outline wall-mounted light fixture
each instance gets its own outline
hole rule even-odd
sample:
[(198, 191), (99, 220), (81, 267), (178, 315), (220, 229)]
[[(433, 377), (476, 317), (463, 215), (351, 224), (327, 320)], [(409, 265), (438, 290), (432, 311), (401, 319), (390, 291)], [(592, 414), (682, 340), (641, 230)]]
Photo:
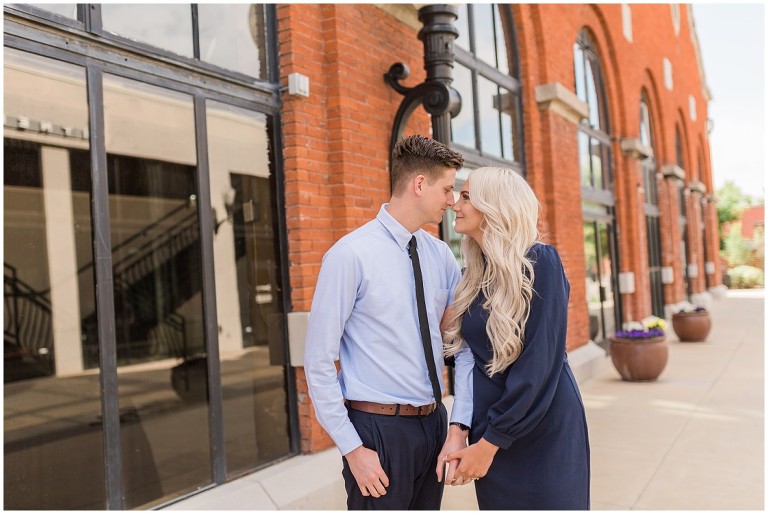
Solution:
[(214, 233), (217, 234), (221, 225), (225, 222), (231, 222), (234, 209), (236, 194), (236, 190), (233, 188), (229, 188), (228, 190), (224, 191), (223, 196), (224, 205), (226, 210), (227, 216), (221, 220), (217, 220), (217, 213), (215, 208), (212, 208), (212, 214), (214, 221)]

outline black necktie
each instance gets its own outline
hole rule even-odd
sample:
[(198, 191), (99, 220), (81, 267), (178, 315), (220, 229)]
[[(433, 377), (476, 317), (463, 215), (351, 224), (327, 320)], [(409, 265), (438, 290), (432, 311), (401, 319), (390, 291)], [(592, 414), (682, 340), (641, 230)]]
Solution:
[(416, 237), (412, 235), (408, 248), (408, 253), (411, 258), (414, 273), (415, 285), (418, 313), (422, 343), (434, 396), (436, 403), (441, 404), (442, 396), (437, 375), (435, 362), (433, 356), (424, 294), (423, 281), (417, 249)]

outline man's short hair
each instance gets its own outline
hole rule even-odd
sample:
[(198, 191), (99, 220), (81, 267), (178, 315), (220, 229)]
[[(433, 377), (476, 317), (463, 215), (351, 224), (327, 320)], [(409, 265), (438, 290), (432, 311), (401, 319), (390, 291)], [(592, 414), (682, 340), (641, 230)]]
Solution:
[(452, 150), (442, 143), (434, 139), (418, 135), (413, 135), (401, 139), (395, 144), (392, 154), (392, 169), (391, 178), (393, 194), (399, 194), (403, 192), (410, 178), (418, 174), (424, 174), (430, 184), (441, 177), (447, 166), (457, 170), (462, 167), (464, 161), (461, 154)]

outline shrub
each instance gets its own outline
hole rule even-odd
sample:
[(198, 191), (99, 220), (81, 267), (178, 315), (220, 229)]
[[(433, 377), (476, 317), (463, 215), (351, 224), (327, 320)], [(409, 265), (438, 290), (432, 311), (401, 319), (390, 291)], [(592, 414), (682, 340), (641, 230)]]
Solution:
[(764, 287), (764, 271), (761, 269), (756, 267), (744, 265), (740, 265), (728, 270), (727, 274), (730, 280), (730, 287), (738, 289), (743, 288), (747, 288)]

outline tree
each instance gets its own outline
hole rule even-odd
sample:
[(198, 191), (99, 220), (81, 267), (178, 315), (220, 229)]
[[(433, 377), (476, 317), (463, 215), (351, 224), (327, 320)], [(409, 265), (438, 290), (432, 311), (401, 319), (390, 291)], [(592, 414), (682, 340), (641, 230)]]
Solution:
[(753, 204), (754, 200), (750, 195), (743, 193), (739, 186), (731, 180), (727, 180), (721, 187), (716, 190), (717, 202), (718, 232), (719, 230), (720, 250), (722, 251), (726, 250), (725, 239), (723, 236), (723, 225), (739, 220), (744, 209)]

